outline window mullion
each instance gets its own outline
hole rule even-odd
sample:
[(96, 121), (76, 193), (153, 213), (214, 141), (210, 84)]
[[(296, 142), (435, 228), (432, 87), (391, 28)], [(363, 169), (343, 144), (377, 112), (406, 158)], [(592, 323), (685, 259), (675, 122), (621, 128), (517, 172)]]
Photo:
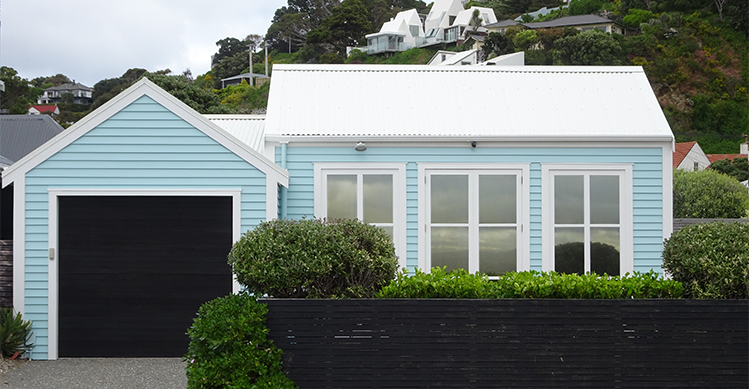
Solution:
[(480, 250), (479, 233), (479, 189), (478, 187), (479, 183), (478, 172), (471, 172), (469, 175), (468, 185), (469, 205), (469, 218), (468, 222), (469, 230), (469, 272), (472, 273), (479, 271), (479, 254)]
[(583, 209), (584, 213), (584, 219), (583, 223), (584, 229), (584, 271), (587, 272), (591, 271), (591, 241), (590, 218), (590, 174), (584, 174), (584, 187), (583, 191), (584, 203)]
[(363, 179), (364, 173), (357, 173), (357, 211), (357, 217), (360, 221), (364, 221), (363, 214), (363, 196), (364, 198), (363, 189)]

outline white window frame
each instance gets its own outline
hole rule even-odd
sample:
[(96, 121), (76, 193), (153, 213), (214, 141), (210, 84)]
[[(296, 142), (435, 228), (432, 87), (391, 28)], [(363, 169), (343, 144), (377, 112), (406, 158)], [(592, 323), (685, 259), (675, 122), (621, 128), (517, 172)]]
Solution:
[[(314, 217), (322, 218), (327, 216), (327, 175), (356, 175), (360, 177), (364, 175), (393, 175), (393, 240), (400, 267), (407, 267), (406, 247), (406, 163), (353, 163), (349, 162), (337, 163), (324, 162), (326, 163), (314, 163)], [(357, 213), (362, 212), (363, 192), (357, 189)]]
[[(518, 229), (517, 240), (517, 260), (516, 265), (517, 271), (530, 270), (530, 180), (529, 175), (531, 164), (503, 163), (421, 163), (418, 165), (419, 221), (419, 234), (418, 267), (422, 270), (428, 272), (431, 268), (431, 196), (428, 177), (432, 175), (458, 174), (516, 174), (518, 179), (517, 196), (516, 200)], [(468, 221), (475, 221), (475, 225), (469, 224), (469, 269), (469, 273), (475, 273), (479, 268), (478, 215), (478, 190), (471, 191), (469, 186), (469, 210), (471, 216)], [(477, 239), (471, 239), (471, 235), (475, 235)]]
[[(545, 272), (554, 270), (555, 225), (554, 220), (554, 177), (558, 175), (618, 175), (620, 179), (620, 220), (619, 224), (620, 232), (620, 276), (633, 271), (633, 191), (632, 164), (542, 164), (542, 215), (542, 229), (543, 233), (542, 246), (542, 268)], [(585, 243), (591, 242), (589, 232), (591, 226), (588, 215), (585, 221), (580, 226), (585, 228)], [(586, 185), (584, 205), (586, 216), (590, 213), (589, 189)], [(586, 271), (589, 271), (590, 263), (586, 254)]]

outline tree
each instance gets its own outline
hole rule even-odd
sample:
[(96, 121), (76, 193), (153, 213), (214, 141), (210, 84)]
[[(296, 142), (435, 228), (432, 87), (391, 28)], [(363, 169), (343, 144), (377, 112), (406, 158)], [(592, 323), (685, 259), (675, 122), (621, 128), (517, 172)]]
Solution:
[(733, 178), (715, 170), (709, 169), (702, 171), (689, 172), (677, 169), (674, 173), (673, 184), (673, 216), (677, 218), (745, 218), (749, 209), (749, 193), (746, 188)]
[(716, 7), (718, 9), (719, 15), (720, 20), (723, 20), (723, 9), (727, 2), (727, 0), (713, 0), (713, 3)]
[(219, 48), (216, 54), (212, 58), (212, 67), (220, 63), (223, 59), (228, 57), (232, 57), (239, 53), (246, 51), (246, 46), (243, 42), (236, 38), (231, 37), (227, 37), (216, 42), (216, 44)]
[(555, 65), (596, 65), (600, 66), (621, 65), (625, 64), (624, 51), (620, 39), (624, 38), (595, 29), (559, 39), (554, 42), (554, 50), (552, 53)]
[(498, 32), (490, 32), (484, 42), (483, 49), (487, 58), (489, 58), (514, 52), (514, 47), (512, 41), (505, 36), (505, 35)]
[(372, 27), (369, 21), (369, 13), (360, 0), (344, 0), (338, 7), (334, 8), (330, 16), (323, 21), (320, 26), (309, 33), (307, 40), (307, 44), (319, 44), (331, 46), (326, 51), (334, 50), (341, 55), (345, 55), (346, 46), (353, 46), (357, 45), (364, 35), (370, 31)]
[(195, 85), (182, 75), (166, 75), (149, 73), (144, 75), (150, 80), (169, 93), (173, 96), (197, 111), (204, 114), (209, 113), (215, 114), (222, 113), (231, 113), (229, 109), (221, 104), (220, 98), (211, 91), (200, 88)]
[(0, 110), (12, 114), (27, 114), (29, 106), (35, 103), (37, 96), (33, 96), (27, 80), (19, 76), (16, 70), (10, 67), (2, 66), (0, 69), (0, 79), (5, 85), (5, 91), (0, 93)]
[(729, 158), (721, 160), (712, 163), (709, 169), (717, 171), (732, 177), (740, 181), (744, 181), (749, 180), (749, 165), (748, 158), (736, 158), (732, 160)]

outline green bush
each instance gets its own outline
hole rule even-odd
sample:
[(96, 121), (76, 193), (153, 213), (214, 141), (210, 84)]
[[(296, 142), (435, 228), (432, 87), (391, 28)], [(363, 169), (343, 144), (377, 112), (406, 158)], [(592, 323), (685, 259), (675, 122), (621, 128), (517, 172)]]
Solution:
[(397, 268), (397, 260), (391, 238), (384, 230), (356, 220), (277, 220), (262, 223), (252, 231), (247, 232), (233, 247), (229, 255), (229, 262), (233, 266), (238, 282), (245, 286), (250, 293), (283, 298), (345, 298), (370, 297), (393, 278)]
[(34, 345), (29, 342), (32, 334), (30, 321), (23, 320), (20, 313), (14, 313), (13, 308), (0, 308), (0, 357), (13, 357), (17, 352), (19, 356), (25, 354)]
[(265, 324), (266, 306), (258, 302), (255, 297), (245, 294), (238, 294), (216, 299), (202, 305), (193, 324), (188, 330), (190, 341), (187, 354), (183, 357), (187, 362), (188, 389), (239, 388), (267, 389), (284, 388), (296, 388), (295, 384), (282, 373), (281, 351), (266, 337), (268, 330)]
[(665, 280), (654, 272), (629, 274), (623, 277), (615, 276), (601, 276), (591, 273), (582, 275), (532, 271), (507, 273), (496, 280), (490, 280), (486, 275), (470, 274), (464, 270), (458, 270), (448, 273), (442, 268), (433, 268), (430, 273), (425, 273), (417, 269), (414, 275), (409, 276), (406, 271), (399, 273), (395, 280), (378, 292), (377, 298), (472, 298), (481, 299), (506, 298), (610, 299), (649, 298), (681, 298), (681, 283), (671, 280)]
[(749, 209), (749, 191), (734, 178), (710, 169), (702, 171), (690, 172), (678, 169), (674, 171), (673, 188), (673, 216), (677, 218), (739, 218), (746, 217)]
[(713, 222), (688, 226), (672, 234), (670, 238), (665, 240), (663, 254), (664, 268), (674, 279), (683, 283), (685, 297), (703, 299), (713, 298), (742, 299), (749, 298), (749, 224)]

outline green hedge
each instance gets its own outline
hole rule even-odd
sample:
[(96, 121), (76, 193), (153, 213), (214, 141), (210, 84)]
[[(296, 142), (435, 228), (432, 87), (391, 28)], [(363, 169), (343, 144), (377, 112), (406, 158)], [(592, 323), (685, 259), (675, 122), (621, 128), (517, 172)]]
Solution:
[(397, 259), (391, 237), (383, 230), (357, 220), (302, 219), (298, 220), (276, 220), (262, 223), (255, 229), (246, 233), (233, 247), (229, 255), (229, 263), (233, 266), (238, 282), (245, 286), (250, 293), (281, 298), (343, 298), (372, 297), (378, 289), (392, 280), (397, 269)]
[(442, 268), (433, 268), (429, 274), (418, 270), (411, 276), (405, 270), (397, 275), (396, 279), (378, 292), (377, 298), (465, 298), (484, 299), (507, 298), (549, 298), (572, 299), (614, 299), (637, 298), (680, 298), (682, 293), (681, 283), (664, 279), (655, 272), (627, 274), (623, 277), (617, 276), (602, 276), (590, 273), (584, 275), (566, 274), (551, 272), (528, 271), (516, 273), (512, 272), (502, 276), (497, 280), (490, 280), (486, 275), (470, 274), (464, 270), (456, 270), (448, 273)]
[(684, 296), (688, 298), (708, 299), (710, 298), (745, 299), (749, 298), (749, 224), (715, 222), (687, 226), (672, 234), (670, 238), (665, 240), (663, 253), (664, 267), (674, 280), (682, 282), (684, 286)]
[(255, 297), (245, 294), (238, 294), (216, 299), (203, 304), (200, 308), (197, 317), (188, 332), (190, 340), (187, 354), (183, 357), (187, 362), (188, 389), (239, 388), (255, 389), (296, 388), (295, 384), (284, 375), (281, 369), (281, 351), (266, 337), (268, 330), (265, 324), (267, 306), (258, 302)]
[(749, 194), (744, 186), (734, 178), (710, 169), (702, 171), (691, 172), (675, 169), (673, 179), (673, 216), (677, 218), (745, 218), (749, 209)]

